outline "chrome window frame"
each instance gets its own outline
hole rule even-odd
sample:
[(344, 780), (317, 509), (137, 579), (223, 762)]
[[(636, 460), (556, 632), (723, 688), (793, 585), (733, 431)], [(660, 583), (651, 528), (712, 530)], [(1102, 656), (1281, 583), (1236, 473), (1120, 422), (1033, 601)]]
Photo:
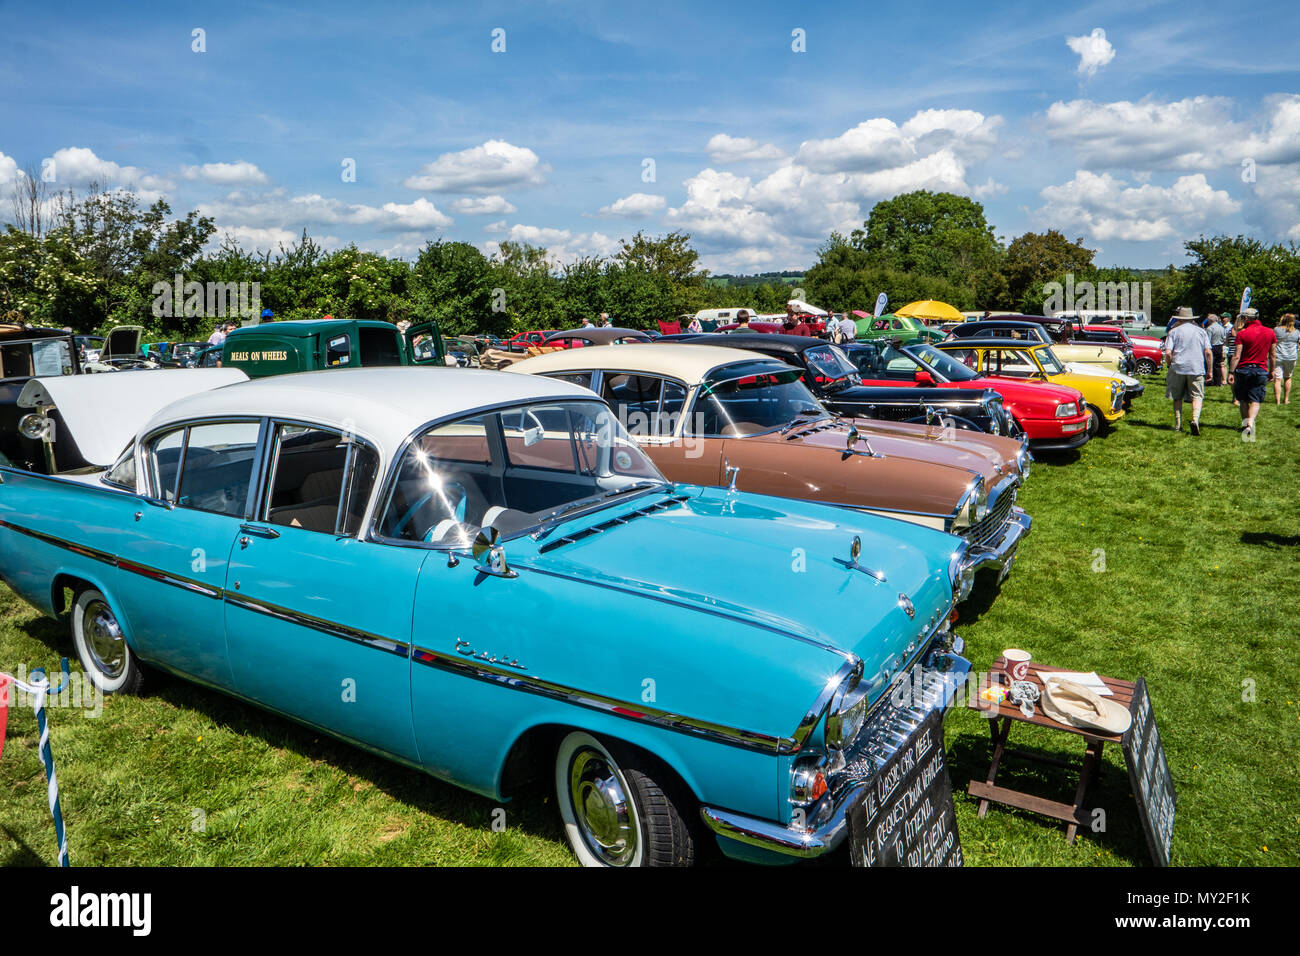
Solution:
[[(303, 427), (336, 434), (349, 445), (344, 467), (344, 480), (336, 513), (334, 538), (360, 538), (374, 494), (378, 487), (383, 460), (377, 444), (355, 433), (347, 433), (337, 426), (299, 419), (263, 415), (264, 434), (262, 440), (266, 447), (259, 450), (265, 460), (259, 459), (259, 477), (257, 483), (257, 495), (251, 517), (245, 520), (275, 527), (285, 527), (272, 524), (268, 517), (271, 490), (274, 478), (272, 471), (275, 463), (279, 445), (277, 426), (285, 425)], [(351, 486), (355, 464), (354, 443), (370, 449), (376, 456), (376, 479), (361, 515), (361, 524), (356, 533), (347, 533), (339, 530), (344, 504)], [(319, 534), (331, 534), (328, 532), (313, 532)]]
[[(264, 466), (265, 416), (236, 416), (198, 417), (179, 420), (160, 425), (143, 436), (138, 443), (138, 450), (142, 460), (137, 462), (137, 469), (143, 463), (146, 467), (142, 473), (138, 472), (138, 482), (144, 485), (144, 492), (136, 492), (146, 500), (171, 510), (178, 508), (197, 513), (248, 520), (254, 493), (259, 489)], [(256, 423), (259, 428), (258, 440), (255, 444), (252, 476), (242, 515), (233, 515), (182, 506), (176, 502), (189, 451), (190, 431), (195, 427), (210, 425)], [(162, 437), (178, 430), (185, 431), (176, 477), (176, 485), (172, 488), (173, 500), (169, 502), (162, 496), (156, 466), (155, 445)]]
[[(543, 395), (522, 399), (516, 399), (458, 411), (429, 421), (416, 428), (401, 441), (388, 465), (383, 482), (377, 486), (374, 500), (363, 534), (358, 534), (358, 540), (398, 547), (416, 548), (442, 553), (465, 550), (464, 546), (449, 545), (439, 546), (429, 542), (394, 539), (379, 533), (378, 526), (381, 516), (391, 502), (402, 464), (412, 445), (427, 431), (465, 418), (490, 414), (531, 404), (589, 402), (601, 404), (617, 420), (607, 402), (596, 393), (589, 397), (569, 395)], [(661, 476), (663, 488), (647, 488), (620, 498), (619, 502), (635, 500), (653, 492), (672, 488), (674, 484)], [(503, 542), (525, 537), (537, 531), (542, 525), (540, 521), (500, 537)], [(575, 511), (564, 520), (571, 520), (610, 506), (611, 502), (597, 501), (588, 508)]]

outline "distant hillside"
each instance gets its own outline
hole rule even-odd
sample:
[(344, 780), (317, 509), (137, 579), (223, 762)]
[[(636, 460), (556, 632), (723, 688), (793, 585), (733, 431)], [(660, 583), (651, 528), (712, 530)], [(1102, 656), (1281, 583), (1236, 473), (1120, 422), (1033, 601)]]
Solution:
[(728, 274), (712, 275), (706, 280), (708, 284), (718, 286), (744, 287), (768, 284), (778, 284), (782, 283), (793, 286), (797, 286), (803, 282), (805, 273), (792, 271), (762, 273), (751, 275), (732, 275)]

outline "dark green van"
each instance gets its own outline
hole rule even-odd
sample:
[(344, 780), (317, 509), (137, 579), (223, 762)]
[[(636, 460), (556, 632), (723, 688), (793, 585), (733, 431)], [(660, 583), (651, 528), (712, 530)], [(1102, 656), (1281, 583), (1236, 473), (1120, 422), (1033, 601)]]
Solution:
[(404, 335), (394, 324), (385, 321), (324, 319), (270, 322), (238, 328), (229, 334), (223, 346), (222, 367), (241, 369), (252, 378), (296, 372), (340, 368), (418, 365), (445, 366), (445, 348), (436, 322), (428, 322), (411, 326)]

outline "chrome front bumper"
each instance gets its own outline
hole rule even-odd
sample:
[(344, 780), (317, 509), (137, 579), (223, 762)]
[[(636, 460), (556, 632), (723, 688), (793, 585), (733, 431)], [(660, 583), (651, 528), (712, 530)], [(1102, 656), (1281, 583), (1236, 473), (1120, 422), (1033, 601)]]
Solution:
[(900, 691), (897, 682), (880, 702), (845, 755), (844, 765), (832, 774), (827, 806), (816, 814), (817, 824), (804, 827), (782, 824), (706, 806), (700, 808), (702, 820), (716, 834), (754, 847), (797, 858), (812, 858), (836, 849), (847, 836), (851, 809), (878, 772), (933, 710), (947, 711), (956, 693), (965, 683), (972, 664), (959, 655), (964, 646), (960, 638), (954, 637), (952, 651), (939, 644), (907, 673), (908, 691)]
[(1000, 540), (988, 546), (972, 547), (966, 554), (960, 566), (955, 600), (959, 603), (968, 597), (973, 586), (975, 575), (978, 571), (990, 568), (999, 569), (999, 582), (1008, 575), (1015, 559), (1019, 543), (1031, 531), (1032, 519), (1021, 507), (1014, 506), (1009, 513), (1004, 532)]

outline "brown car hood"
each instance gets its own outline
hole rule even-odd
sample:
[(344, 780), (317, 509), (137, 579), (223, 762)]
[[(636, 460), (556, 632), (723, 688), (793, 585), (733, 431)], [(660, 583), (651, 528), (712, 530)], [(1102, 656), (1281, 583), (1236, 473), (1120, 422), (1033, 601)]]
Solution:
[(1014, 472), (1017, 467), (1017, 458), (1023, 446), (1019, 439), (956, 428), (945, 435), (943, 427), (868, 419), (854, 419), (854, 425), (874, 443), (877, 435), (924, 442), (951, 450), (957, 450), (981, 456), (998, 475)]
[[(859, 428), (867, 443), (859, 442), (856, 454), (846, 454), (847, 421), (831, 427), (815, 430), (816, 426), (783, 435), (778, 433), (725, 440), (724, 454), (729, 464), (740, 468), (736, 486), (744, 491), (847, 505), (862, 508), (950, 516), (975, 475), (982, 475), (990, 488), (1002, 476), (985, 455), (949, 442), (932, 441)], [(866, 456), (867, 444), (878, 457)]]

